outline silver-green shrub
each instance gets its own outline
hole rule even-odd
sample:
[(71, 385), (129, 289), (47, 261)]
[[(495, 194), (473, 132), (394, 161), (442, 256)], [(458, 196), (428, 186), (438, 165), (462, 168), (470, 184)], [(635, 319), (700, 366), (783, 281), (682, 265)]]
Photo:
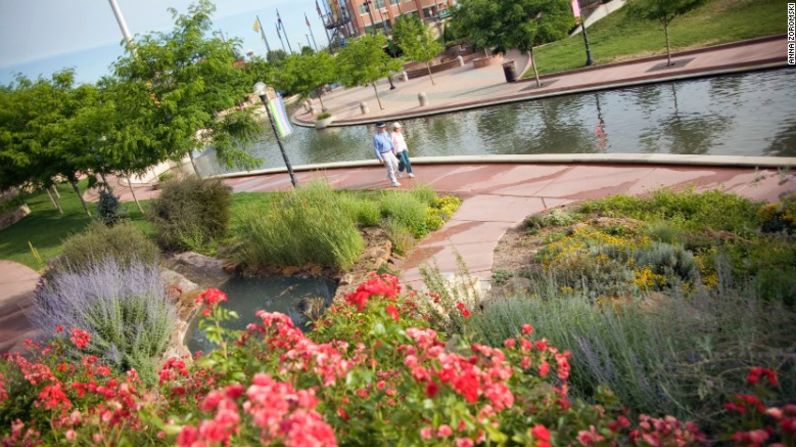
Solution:
[(175, 322), (175, 312), (172, 304), (165, 295), (157, 264), (140, 262), (135, 260), (125, 265), (108, 256), (100, 262), (92, 264), (79, 272), (56, 272), (36, 290), (31, 319), (43, 334), (57, 335), (55, 329), (58, 324), (67, 330), (78, 328), (89, 332), (92, 340), (86, 352), (102, 357), (121, 370), (135, 368), (144, 379), (154, 381), (158, 360), (165, 349)]

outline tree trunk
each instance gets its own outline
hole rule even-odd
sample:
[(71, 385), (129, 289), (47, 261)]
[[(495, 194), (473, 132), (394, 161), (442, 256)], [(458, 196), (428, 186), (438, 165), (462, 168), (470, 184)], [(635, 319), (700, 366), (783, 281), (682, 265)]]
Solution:
[(430, 62), (428, 62), (426, 63), (428, 72), (431, 80), (432, 85), (435, 85), (435, 81), (434, 81), (430, 67)]
[(319, 89), (318, 93), (317, 91), (317, 96), (321, 105), (322, 112), (326, 112), (328, 110), (325, 106), (322, 100), (322, 94)]
[(375, 92), (378, 104), (379, 104), (380, 110), (383, 110), (384, 108), (381, 102), (378, 92), (375, 82), (373, 82), (372, 85), (374, 89), (374, 93)]
[(666, 65), (671, 66), (672, 64), (671, 52), (670, 43), (669, 33), (668, 31), (669, 21), (664, 20), (663, 22), (666, 44), (667, 54), (668, 64)]
[(144, 212), (135, 194), (134, 188), (129, 174), (125, 177), (127, 178), (128, 186), (131, 192), (133, 198), (138, 209), (142, 214), (143, 216)]
[(192, 148), (189, 152), (189, 158), (193, 169), (196, 176), (201, 179), (201, 175), (195, 163), (195, 161), (193, 155), (193, 151)]
[(55, 199), (51, 192), (49, 188), (45, 188), (45, 192), (46, 191), (51, 202), (54, 207), (54, 208), (58, 210), (60, 215), (64, 214), (59, 202)]
[(104, 188), (109, 192), (113, 193), (113, 189), (110, 185), (105, 176), (105, 173), (101, 172), (99, 174), (102, 180)]
[(536, 81), (537, 87), (541, 87), (542, 86), (540, 80), (534, 56), (533, 48), (531, 48), (529, 52), (530, 57), (531, 61), (531, 64), (533, 68)]
[(56, 197), (60, 199), (60, 194), (55, 184), (54, 184), (50, 187), (55, 197)]
[(86, 212), (87, 216), (91, 218), (92, 216), (79, 188), (77, 181), (73, 179), (69, 179), (69, 181), (80, 201), (85, 212)]

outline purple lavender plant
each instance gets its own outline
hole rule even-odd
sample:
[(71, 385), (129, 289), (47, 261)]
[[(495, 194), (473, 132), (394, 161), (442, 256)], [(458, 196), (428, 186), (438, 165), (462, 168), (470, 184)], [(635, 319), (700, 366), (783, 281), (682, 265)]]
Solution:
[(44, 333), (55, 335), (55, 325), (61, 325), (68, 330), (75, 327), (88, 331), (91, 335), (91, 343), (87, 349), (89, 353), (102, 357), (123, 370), (134, 368), (146, 379), (154, 379), (157, 359), (165, 349), (175, 320), (175, 310), (165, 294), (156, 264), (146, 264), (136, 260), (123, 267), (113, 257), (108, 257), (79, 272), (57, 272), (37, 290), (34, 296), (34, 307), (29, 319)]

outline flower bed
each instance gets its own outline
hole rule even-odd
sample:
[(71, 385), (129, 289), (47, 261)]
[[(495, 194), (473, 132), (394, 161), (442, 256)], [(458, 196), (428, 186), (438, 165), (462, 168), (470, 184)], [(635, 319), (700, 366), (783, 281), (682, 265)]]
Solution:
[[(629, 415), (609, 392), (602, 395), (599, 404), (589, 404), (569, 396), (568, 388), (571, 354), (554, 347), (528, 324), (497, 348), (444, 338), (418, 310), (421, 302), (435, 297), (403, 293), (396, 277), (374, 275), (341, 303), (331, 307), (309, 335), (297, 329), (286, 315), (259, 311), (259, 322), (238, 333), (222, 330), (219, 324), (235, 316), (217, 305), (227, 297), (213, 288), (200, 295), (204, 328), (220, 348), (196, 359), (171, 358), (160, 368), (158, 385), (147, 388), (134, 371), (116, 372), (89, 354), (65, 358), (66, 349), (84, 349), (92, 340), (78, 328), (70, 328), (45, 345), (28, 342), (26, 354), (8, 354), (0, 364), (0, 434), (4, 445), (166, 445), (193, 446), (242, 445), (329, 446), (340, 445), (455, 445), (460, 447), (486, 444), (553, 445), (700, 445), (708, 441), (696, 425), (667, 416)], [(796, 432), (796, 408), (777, 396), (778, 378), (771, 370), (760, 367), (750, 370), (747, 379), (751, 392), (731, 397), (726, 407), (736, 424), (721, 439), (743, 446), (771, 442), (793, 443)], [(465, 306), (457, 306), (461, 317), (469, 313)]]

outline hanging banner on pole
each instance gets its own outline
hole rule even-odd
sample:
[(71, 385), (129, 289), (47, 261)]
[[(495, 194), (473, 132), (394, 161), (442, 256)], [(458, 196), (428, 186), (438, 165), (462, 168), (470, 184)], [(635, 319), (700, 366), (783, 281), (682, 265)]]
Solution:
[(571, 7), (573, 12), (573, 16), (576, 18), (580, 18), (581, 17), (581, 13), (579, 4), (579, 0), (572, 0), (571, 3)]
[(266, 92), (267, 106), (273, 120), (278, 133), (281, 139), (293, 133), (293, 130), (286, 112), (283, 100), (280, 94), (276, 92), (273, 88), (267, 87)]

